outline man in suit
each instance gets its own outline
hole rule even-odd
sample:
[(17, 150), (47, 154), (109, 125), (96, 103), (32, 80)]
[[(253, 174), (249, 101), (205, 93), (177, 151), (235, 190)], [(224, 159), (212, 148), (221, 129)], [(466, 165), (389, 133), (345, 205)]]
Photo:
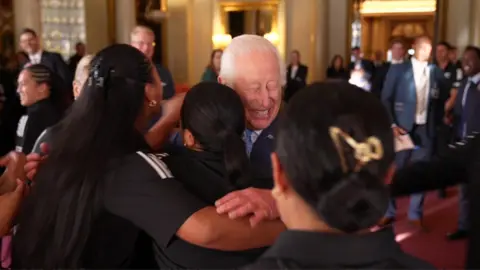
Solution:
[[(399, 169), (408, 163), (430, 159), (433, 149), (436, 123), (435, 106), (443, 89), (448, 88), (444, 80), (443, 72), (435, 66), (428, 63), (432, 49), (431, 40), (427, 37), (423, 36), (416, 39), (414, 45), (415, 53), (411, 60), (402, 64), (392, 66), (387, 74), (382, 93), (382, 100), (392, 121), (392, 130), (397, 140), (406, 140), (405, 135), (409, 135), (416, 148), (414, 149), (397, 152), (395, 163)], [(413, 225), (423, 227), (422, 220), (424, 194), (419, 193), (411, 196), (408, 218)], [(383, 226), (391, 223), (395, 220), (396, 208), (395, 201), (392, 199), (384, 219), (380, 222)]]
[[(462, 63), (465, 77), (459, 89), (454, 108), (454, 122), (455, 136), (458, 141), (462, 141), (467, 139), (467, 135), (480, 131), (480, 48), (471, 46), (468, 46), (465, 50)], [(459, 202), (459, 217), (457, 230), (447, 235), (448, 240), (456, 240), (466, 238), (469, 230), (468, 217), (468, 205), (466, 185), (460, 185)]]
[(285, 103), (298, 91), (305, 87), (308, 73), (308, 67), (300, 63), (300, 53), (297, 49), (291, 52), (290, 63), (287, 68), (287, 72), (286, 81), (287, 83), (285, 91), (284, 97)]
[(351, 73), (359, 70), (363, 71), (363, 72), (365, 79), (371, 83), (374, 75), (375, 70), (375, 66), (373, 62), (369, 60), (362, 57), (362, 55), (361, 51), (359, 47), (356, 47), (352, 48), (352, 61), (348, 66), (348, 70), (349, 74), (353, 74)]
[(235, 38), (223, 52), (219, 77), (219, 82), (227, 85), (234, 89), (240, 96), (244, 103), (247, 126), (244, 136), (247, 152), (250, 158), (253, 177), (256, 181), (253, 186), (264, 188), (272, 188), (273, 184), (272, 180), (270, 155), (273, 150), (274, 134), (277, 116), (279, 113), (282, 101), (282, 88), (286, 82), (285, 66), (275, 46), (265, 38), (255, 35), (242, 35)]
[(392, 58), (391, 62), (387, 62), (380, 66), (376, 68), (373, 80), (371, 92), (380, 99), (381, 97), (381, 93), (386, 76), (386, 75), (392, 64), (394, 65), (403, 63), (405, 59), (405, 53), (406, 53), (403, 41), (399, 39), (394, 39), (391, 44), (391, 48)]
[(39, 38), (34, 30), (26, 28), (20, 33), (20, 45), (21, 49), (27, 53), (31, 64), (43, 64), (49, 68), (61, 78), (62, 78), (66, 87), (71, 90), (71, 84), (73, 80), (73, 75), (70, 70), (68, 66), (63, 59), (61, 55), (57, 53), (44, 50), (40, 47), (40, 42)]

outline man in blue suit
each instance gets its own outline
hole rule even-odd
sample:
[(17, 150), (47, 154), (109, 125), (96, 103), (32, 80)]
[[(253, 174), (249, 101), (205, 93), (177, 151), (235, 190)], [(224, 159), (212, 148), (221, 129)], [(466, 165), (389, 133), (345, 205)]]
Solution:
[[(480, 131), (480, 48), (471, 46), (468, 46), (465, 50), (462, 63), (465, 78), (460, 85), (455, 102), (454, 113), (454, 123), (456, 140), (461, 141), (466, 139), (467, 134), (471, 134)], [(466, 184), (461, 184), (459, 190), (459, 213), (457, 230), (447, 235), (448, 240), (455, 240), (467, 238), (469, 227), (468, 216), (469, 206), (466, 197)]]
[[(382, 100), (392, 121), (392, 131), (398, 140), (405, 139), (402, 135), (409, 135), (415, 145), (415, 149), (398, 152), (395, 161), (397, 168), (403, 167), (407, 162), (425, 161), (430, 159), (434, 146), (435, 129), (437, 116), (435, 106), (441, 106), (445, 104), (436, 104), (440, 100), (445, 100), (444, 95), (449, 95), (449, 90), (442, 71), (437, 67), (428, 63), (432, 49), (431, 40), (427, 37), (420, 37), (415, 40), (414, 48), (415, 53), (411, 60), (401, 64), (392, 66), (387, 74), (382, 92)], [(424, 194), (416, 194), (411, 196), (410, 205), (408, 212), (408, 217), (412, 224), (423, 227), (422, 221)], [(395, 201), (392, 199), (384, 219), (380, 222), (383, 226), (391, 223), (395, 220), (396, 208)]]

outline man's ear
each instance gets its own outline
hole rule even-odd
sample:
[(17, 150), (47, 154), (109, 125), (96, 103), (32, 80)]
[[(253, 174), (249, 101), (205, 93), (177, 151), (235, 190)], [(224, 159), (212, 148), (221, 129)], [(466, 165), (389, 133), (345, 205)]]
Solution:
[(217, 81), (218, 83), (223, 84), (224, 84), (223, 81), (223, 79), (219, 76), (218, 75)]

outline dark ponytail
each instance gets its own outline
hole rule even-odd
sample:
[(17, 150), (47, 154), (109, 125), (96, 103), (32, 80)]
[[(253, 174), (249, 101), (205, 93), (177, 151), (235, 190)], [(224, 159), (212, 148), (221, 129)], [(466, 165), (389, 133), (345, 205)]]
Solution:
[(352, 173), (339, 180), (330, 190), (318, 197), (318, 202), (316, 206), (316, 210), (327, 224), (332, 227), (347, 233), (351, 233), (372, 227), (382, 218), (387, 209), (389, 196), (386, 187), (380, 179), (367, 171), (361, 171), (357, 173)]
[(248, 167), (249, 163), (242, 137), (245, 129), (245, 121), (244, 108), (240, 97), (230, 87), (213, 82), (203, 82), (194, 86), (186, 95), (181, 111), (181, 116), (182, 128), (188, 130), (192, 133), (202, 150), (216, 154), (225, 161), (227, 180), (236, 188), (241, 188), (248, 187), (250, 176)]
[(245, 188), (250, 186), (249, 161), (246, 153), (245, 144), (240, 135), (233, 132), (226, 132), (224, 138), (224, 161), (227, 173), (228, 179), (235, 187), (240, 188)]

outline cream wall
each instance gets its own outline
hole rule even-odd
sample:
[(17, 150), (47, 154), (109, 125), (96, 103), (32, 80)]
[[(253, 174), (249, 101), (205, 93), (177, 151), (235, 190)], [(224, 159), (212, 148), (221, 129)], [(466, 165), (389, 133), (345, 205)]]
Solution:
[(116, 24), (115, 31), (115, 38), (118, 43), (130, 43), (130, 33), (136, 24), (135, 2), (131, 0), (115, 0), (115, 26)]
[(327, 60), (329, 65), (331, 59), (337, 54), (341, 55), (344, 59), (348, 59), (350, 57), (346, 55), (347, 50), (350, 51), (350, 44), (348, 44), (349, 38), (348, 39), (350, 24), (349, 26), (349, 22), (348, 13), (350, 9), (348, 5), (349, 0), (328, 0), (328, 53)]
[[(470, 26), (471, 22), (470, 13), (471, 5), (472, 0), (447, 0), (447, 13), (446, 40), (450, 43), (458, 47), (460, 53), (466, 45), (470, 43)], [(478, 0), (473, 0), (473, 2), (478, 2)]]
[(95, 53), (109, 45), (108, 20), (107, 4), (107, 0), (85, 0), (85, 10), (86, 32), (86, 41), (87, 45), (86, 47), (88, 53)]
[(312, 0), (285, 0), (286, 6), (286, 52), (290, 52), (297, 49), (301, 54), (302, 62), (309, 67), (308, 81), (316, 81), (324, 78), (328, 48), (328, 42), (326, 37), (328, 37), (328, 2), (323, 0), (322, 1)]
[(41, 24), (40, 1), (36, 0), (14, 0), (13, 3), (14, 12), (15, 34), (17, 40), (23, 28), (30, 28), (34, 30), (39, 34), (41, 33)]

